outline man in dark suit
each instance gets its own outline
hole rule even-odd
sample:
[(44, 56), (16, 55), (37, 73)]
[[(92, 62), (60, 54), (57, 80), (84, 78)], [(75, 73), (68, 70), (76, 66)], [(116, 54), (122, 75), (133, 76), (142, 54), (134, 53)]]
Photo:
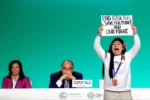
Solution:
[(78, 80), (79, 78), (79, 80), (83, 79), (83, 75), (81, 73), (73, 71), (74, 67), (73, 62), (69, 60), (67, 60), (62, 63), (62, 67), (61, 71), (54, 73), (50, 75), (50, 81), (49, 88), (72, 88), (72, 80)]

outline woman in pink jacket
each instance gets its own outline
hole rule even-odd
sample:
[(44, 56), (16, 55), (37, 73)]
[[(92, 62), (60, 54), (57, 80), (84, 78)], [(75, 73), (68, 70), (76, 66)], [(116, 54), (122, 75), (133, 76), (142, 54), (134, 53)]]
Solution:
[(10, 62), (9, 67), (9, 72), (8, 76), (7, 76), (3, 79), (2, 88), (14, 88), (12, 89), (19, 88), (31, 88), (31, 85), (28, 77), (25, 76), (23, 71), (21, 62), (18, 60), (14, 60)]

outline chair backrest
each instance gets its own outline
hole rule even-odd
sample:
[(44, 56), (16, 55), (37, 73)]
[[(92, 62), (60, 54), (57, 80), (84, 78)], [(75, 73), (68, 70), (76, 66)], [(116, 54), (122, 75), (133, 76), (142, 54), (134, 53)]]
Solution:
[(104, 87), (104, 80), (99, 80), (99, 88), (103, 89)]
[(32, 81), (30, 81), (31, 86), (32, 88)]

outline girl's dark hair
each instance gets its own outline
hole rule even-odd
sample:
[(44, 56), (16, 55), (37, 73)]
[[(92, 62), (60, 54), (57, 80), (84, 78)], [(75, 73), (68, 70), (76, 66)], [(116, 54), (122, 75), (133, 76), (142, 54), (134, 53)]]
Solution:
[(19, 65), (19, 70), (20, 68), (19, 75), (19, 80), (25, 79), (24, 78), (25, 76), (23, 71), (21, 62), (18, 60), (14, 60), (10, 62), (9, 65), (9, 73), (7, 77), (10, 78), (11, 78), (12, 74), (12, 65), (16, 63)]
[[(109, 74), (110, 78), (113, 78), (113, 67), (114, 59), (114, 55), (112, 51), (112, 43), (113, 45), (114, 41), (118, 41), (122, 44), (124, 44), (124, 41), (120, 38), (117, 38), (113, 39), (113, 40), (110, 45), (109, 48), (108, 52), (110, 53), (110, 59), (109, 70)], [(104, 71), (105, 67), (104, 69), (104, 64), (103, 62), (103, 67), (102, 72), (103, 78), (105, 74), (104, 72), (106, 71)], [(126, 48), (124, 48), (124, 51), (123, 49), (122, 54), (124, 54), (126, 52)], [(105, 54), (106, 56), (107, 58), (107, 53)]]

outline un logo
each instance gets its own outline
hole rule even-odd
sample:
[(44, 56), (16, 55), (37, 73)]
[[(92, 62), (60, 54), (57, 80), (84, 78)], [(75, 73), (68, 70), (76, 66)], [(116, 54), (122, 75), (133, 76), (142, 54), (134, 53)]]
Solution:
[(94, 93), (93, 92), (89, 92), (87, 95), (88, 99), (92, 100), (93, 98), (94, 100)]
[(63, 92), (59, 93), (60, 100), (61, 99), (66, 99), (67, 97), (67, 93), (66, 92)]

